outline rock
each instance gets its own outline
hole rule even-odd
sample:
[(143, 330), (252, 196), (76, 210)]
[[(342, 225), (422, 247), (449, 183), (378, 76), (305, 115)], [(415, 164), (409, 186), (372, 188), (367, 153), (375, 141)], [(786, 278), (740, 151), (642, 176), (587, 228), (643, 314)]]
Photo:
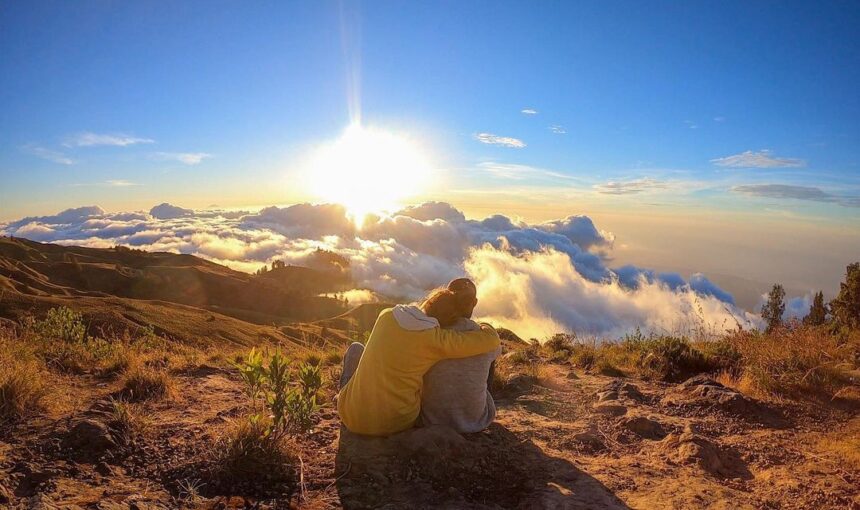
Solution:
[(626, 383), (621, 384), (618, 390), (620, 396), (624, 397), (637, 402), (641, 402), (646, 399), (637, 386), (633, 384), (624, 382)]
[(763, 404), (736, 391), (704, 375), (697, 375), (678, 385), (661, 400), (661, 404), (681, 407), (690, 406), (717, 410), (751, 421), (780, 425), (783, 421), (780, 415)]
[(37, 492), (50, 480), (58, 475), (56, 468), (46, 467), (40, 467), (35, 464), (27, 462), (18, 462), (13, 466), (12, 473), (20, 473), (21, 477), (15, 490), (18, 496), (32, 496)]
[(50, 497), (44, 494), (39, 494), (30, 498), (27, 503), (28, 506), (26, 508), (29, 510), (58, 510), (58, 507)]
[(616, 379), (607, 384), (597, 392), (598, 400), (600, 401), (624, 399), (628, 399), (635, 402), (642, 402), (646, 399), (637, 386), (631, 383)]
[(639, 416), (624, 419), (621, 424), (626, 429), (643, 438), (655, 440), (663, 439), (667, 434), (662, 425), (655, 420), (647, 417)]
[(4, 484), (0, 483), (0, 504), (10, 504), (12, 496), (10, 491), (6, 488)]
[(592, 407), (596, 413), (603, 414), (609, 416), (621, 416), (627, 413), (627, 407), (616, 403), (597, 403)]
[(573, 441), (585, 447), (591, 451), (596, 451), (603, 450), (605, 447), (602, 436), (599, 433), (595, 428), (589, 428), (573, 435)]
[(128, 510), (129, 506), (125, 504), (121, 504), (121, 503), (105, 499), (101, 501), (97, 504), (97, 510)]
[(95, 470), (96, 472), (103, 476), (110, 476), (114, 474), (114, 471), (111, 466), (104, 462), (100, 462), (96, 465)]
[(740, 478), (747, 479), (751, 476), (746, 466), (740, 458), (734, 451), (722, 448), (707, 438), (694, 433), (690, 429), (686, 429), (682, 434), (670, 434), (663, 440), (662, 449), (666, 452), (669, 459), (682, 464), (695, 465), (712, 475), (724, 478)]
[(114, 441), (107, 426), (100, 421), (92, 419), (84, 419), (72, 427), (66, 435), (64, 442), (65, 446), (73, 449), (83, 456), (90, 457), (98, 457), (106, 451), (117, 446)]
[(453, 453), (459, 452), (467, 443), (464, 437), (450, 427), (439, 425), (425, 427), (413, 428), (390, 437), (388, 441), (396, 450), (413, 455), (436, 457), (446, 457)]
[(619, 396), (618, 392), (613, 390), (608, 390), (597, 393), (598, 401), (599, 402), (613, 401), (618, 400)]

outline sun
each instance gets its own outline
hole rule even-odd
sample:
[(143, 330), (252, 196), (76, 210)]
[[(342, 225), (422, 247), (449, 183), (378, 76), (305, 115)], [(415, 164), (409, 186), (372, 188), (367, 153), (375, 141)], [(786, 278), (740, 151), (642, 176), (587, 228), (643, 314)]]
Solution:
[(344, 205), (360, 225), (367, 213), (393, 209), (402, 205), (402, 200), (420, 193), (428, 183), (430, 167), (423, 151), (417, 143), (403, 135), (353, 124), (347, 128), (340, 138), (319, 148), (313, 155), (308, 169), (311, 193), (320, 200)]

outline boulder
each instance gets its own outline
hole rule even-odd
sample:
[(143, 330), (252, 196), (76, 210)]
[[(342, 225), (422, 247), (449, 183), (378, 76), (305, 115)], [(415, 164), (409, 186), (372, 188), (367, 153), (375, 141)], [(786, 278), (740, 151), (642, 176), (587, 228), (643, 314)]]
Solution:
[(709, 474), (723, 478), (734, 478), (738, 477), (748, 479), (751, 475), (745, 464), (737, 453), (732, 450), (721, 447), (707, 438), (695, 433), (691, 428), (687, 428), (682, 434), (669, 434), (663, 441), (661, 447), (669, 459), (677, 463), (697, 466)]
[(103, 422), (93, 419), (84, 419), (75, 424), (66, 434), (64, 441), (65, 446), (74, 450), (82, 457), (93, 458), (97, 458), (110, 449), (117, 447), (108, 427)]
[(621, 416), (627, 413), (627, 408), (623, 405), (617, 403), (607, 402), (598, 402), (592, 407), (596, 413), (614, 417)]
[(597, 393), (599, 401), (610, 400), (627, 399), (634, 402), (642, 402), (647, 399), (641, 392), (637, 386), (631, 383), (616, 379), (603, 386)]
[(438, 425), (414, 428), (395, 435), (389, 438), (389, 445), (396, 451), (410, 455), (415, 455), (439, 458), (449, 456), (460, 451), (467, 443), (464, 437), (450, 427)]
[(783, 423), (782, 417), (775, 411), (758, 401), (748, 397), (704, 375), (699, 375), (679, 384), (660, 401), (664, 405), (682, 407), (695, 407), (716, 410), (751, 421), (759, 422), (779, 426)]
[(628, 430), (641, 437), (646, 439), (659, 440), (664, 438), (667, 434), (662, 424), (651, 418), (641, 416), (636, 417), (632, 417), (622, 420), (621, 425)]

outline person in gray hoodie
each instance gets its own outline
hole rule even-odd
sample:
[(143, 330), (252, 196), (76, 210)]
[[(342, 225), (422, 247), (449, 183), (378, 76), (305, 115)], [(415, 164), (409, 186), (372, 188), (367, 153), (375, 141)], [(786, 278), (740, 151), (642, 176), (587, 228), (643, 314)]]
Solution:
[[(494, 361), (501, 353), (500, 347), (493, 351), (466, 358), (442, 360), (436, 363), (424, 376), (420, 420), (423, 425), (446, 425), (462, 433), (474, 433), (485, 429), (493, 422), (496, 412), (495, 403), (489, 391), (489, 384)], [(480, 329), (480, 325), (470, 318), (477, 303), (477, 291), (474, 283), (466, 278), (452, 280), (443, 292), (449, 297), (438, 300), (435, 305), (426, 306), (427, 315), (437, 319), (441, 327), (464, 331)]]
[[(461, 433), (474, 433), (485, 429), (493, 422), (496, 412), (494, 401), (488, 389), (494, 360), (501, 354), (501, 348), (471, 357), (438, 361), (423, 377), (421, 401), (421, 412), (417, 423), (423, 425), (445, 425)], [(420, 305), (396, 305), (392, 312), (400, 327), (412, 332), (441, 327), (462, 331), (479, 330), (481, 326), (470, 318), (477, 303), (475, 283), (466, 278), (454, 279), (447, 287), (432, 292)], [(359, 343), (352, 343), (344, 357), (340, 387), (344, 386), (356, 371), (365, 347)]]

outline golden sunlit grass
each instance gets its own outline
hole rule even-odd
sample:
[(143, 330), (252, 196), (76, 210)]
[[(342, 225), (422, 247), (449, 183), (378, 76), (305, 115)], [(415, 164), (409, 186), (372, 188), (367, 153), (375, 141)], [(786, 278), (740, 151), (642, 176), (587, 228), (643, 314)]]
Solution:
[(860, 347), (856, 338), (842, 339), (830, 333), (826, 327), (799, 327), (781, 328), (768, 334), (752, 331), (737, 332), (725, 339), (739, 355), (739, 367), (720, 376), (723, 382), (742, 391), (763, 396), (792, 396), (817, 393), (833, 395), (850, 384), (845, 372), (852, 367)]
[(359, 226), (367, 213), (395, 208), (403, 200), (423, 191), (429, 179), (430, 166), (424, 153), (418, 144), (404, 136), (385, 131), (352, 124), (339, 139), (318, 149), (309, 163), (308, 174), (310, 178), (309, 187), (312, 194), (325, 201), (344, 205), (354, 217)]
[[(14, 421), (30, 416), (42, 410), (43, 400), (47, 393), (44, 375), (36, 360), (29, 357), (22, 359), (14, 356), (10, 356), (11, 352), (4, 349), (0, 354), (0, 365), (3, 369), (0, 373), (0, 423)], [(6, 347), (5, 342), (1, 347)]]
[(125, 377), (122, 393), (132, 400), (136, 401), (143, 400), (158, 400), (167, 398), (171, 396), (173, 392), (175, 384), (172, 378), (166, 371), (142, 367), (131, 370)]

